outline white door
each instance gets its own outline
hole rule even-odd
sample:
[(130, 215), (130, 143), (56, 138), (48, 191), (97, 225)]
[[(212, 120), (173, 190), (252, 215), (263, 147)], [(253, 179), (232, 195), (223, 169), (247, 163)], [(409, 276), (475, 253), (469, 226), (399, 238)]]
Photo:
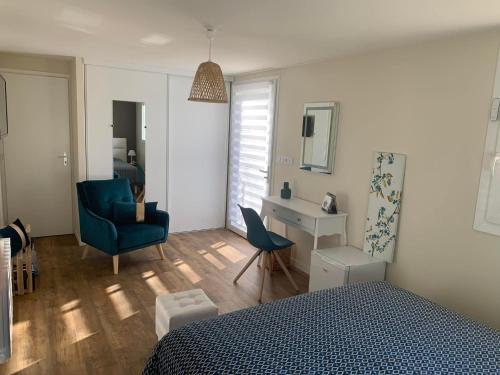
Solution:
[(68, 80), (64, 78), (24, 74), (2, 73), (7, 82), (8, 134), (4, 140), (5, 148), (5, 166), (8, 222), (18, 219), (31, 225), (33, 236), (43, 236), (68, 234), (73, 232), (72, 224), (71, 169), (69, 163), (70, 146), (69, 132)]
[(261, 198), (268, 195), (271, 176), (272, 150), (272, 140), (275, 112), (276, 81), (271, 80), (235, 83), (232, 88), (231, 114), (230, 118), (229, 169), (227, 220), (227, 228), (241, 234), (246, 234), (246, 227), (239, 208), (238, 204), (247, 207), (251, 207), (260, 213), (262, 203)]

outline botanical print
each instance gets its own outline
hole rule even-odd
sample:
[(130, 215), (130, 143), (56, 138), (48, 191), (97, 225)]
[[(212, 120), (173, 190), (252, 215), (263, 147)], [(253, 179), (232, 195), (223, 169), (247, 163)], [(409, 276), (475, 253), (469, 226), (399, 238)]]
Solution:
[(401, 204), (401, 199), (404, 175), (406, 155), (381, 152), (375, 152), (373, 171), (371, 179), (367, 220), (365, 234), (364, 251), (371, 255), (384, 260), (388, 262), (392, 262), (397, 230), (397, 227)]

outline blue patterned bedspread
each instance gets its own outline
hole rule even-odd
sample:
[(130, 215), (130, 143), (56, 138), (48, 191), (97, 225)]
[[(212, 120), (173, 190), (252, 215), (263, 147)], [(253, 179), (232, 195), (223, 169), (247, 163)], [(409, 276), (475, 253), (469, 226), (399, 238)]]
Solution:
[(306, 294), (226, 314), (214, 319), (195, 322), (167, 334), (156, 346), (144, 370), (143, 375), (164, 374), (401, 374), (443, 374), (500, 373), (500, 332), (489, 328), (407, 291), (384, 282), (358, 284)]

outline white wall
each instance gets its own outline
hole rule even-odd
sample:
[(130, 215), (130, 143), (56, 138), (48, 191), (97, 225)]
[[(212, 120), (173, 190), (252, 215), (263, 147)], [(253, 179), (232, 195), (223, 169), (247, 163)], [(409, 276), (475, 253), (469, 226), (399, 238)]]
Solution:
[(86, 179), (86, 151), (85, 106), (85, 89), (84, 64), (81, 58), (76, 57), (72, 59), (70, 74), (70, 105), (71, 127), (70, 132), (71, 138), (72, 184), (73, 214), (73, 219), (74, 233), (80, 243), (79, 213), (78, 210), (78, 203), (76, 189), (76, 183)]
[(105, 179), (112, 178), (113, 169), (112, 162), (112, 100), (119, 100), (145, 103), (148, 120), (145, 163), (146, 185), (146, 201), (158, 201), (158, 208), (167, 209), (167, 170), (166, 166), (167, 152), (167, 79), (166, 74), (145, 72), (90, 65), (86, 65), (86, 97), (87, 101), (86, 114), (87, 144), (87, 169), (88, 179)]
[(169, 76), (169, 194), (169, 209), (171, 216), (171, 231), (175, 232), (224, 227), (225, 223), (227, 173), (229, 118), (229, 105), (193, 102), (187, 101), (190, 91), (193, 79), (187, 77)]
[[(294, 193), (299, 197), (319, 202), (327, 191), (337, 192), (340, 210), (348, 212), (348, 242), (360, 248), (363, 242), (373, 150), (400, 152), (408, 155), (397, 246), (394, 263), (388, 266), (387, 279), (391, 282), (500, 328), (500, 238), (473, 230), (474, 213), (494, 78), (500, 34), (499, 30), (461, 36), (423, 44), (353, 56), (266, 73), (280, 76), (279, 109), (275, 155), (287, 155), (294, 158), (293, 166), (274, 164), (274, 193), (278, 193), (284, 180), (294, 181)], [(304, 102), (335, 101), (341, 102), (335, 166), (335, 173), (330, 176), (301, 171), (298, 167), (300, 152), (300, 129)], [(312, 241), (310, 236), (291, 230), (289, 235), (298, 244), (297, 261), (307, 269)], [(330, 246), (337, 241), (321, 241), (319, 245)]]

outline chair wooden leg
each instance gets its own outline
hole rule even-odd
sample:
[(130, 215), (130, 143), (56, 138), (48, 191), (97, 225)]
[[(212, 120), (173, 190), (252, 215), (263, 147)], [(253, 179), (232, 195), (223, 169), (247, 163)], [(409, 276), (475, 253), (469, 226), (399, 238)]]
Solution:
[(273, 253), (284, 272), (287, 277), (297, 292), (299, 291), (299, 289), (297, 285), (293, 279), (287, 268), (279, 255), (277, 251)]
[(165, 257), (161, 244), (158, 244), (157, 243), (156, 248), (162, 260), (165, 260)]
[(88, 245), (85, 245), (83, 251), (81, 259), (82, 259), (82, 260), (86, 258), (88, 254)]
[(262, 262), (263, 254), (261, 251), (259, 254), (259, 257), (257, 265), (260, 268), (262, 266)]
[(113, 268), (115, 276), (117, 273), (118, 275), (119, 263), (119, 257), (120, 256), (116, 255), (114, 256), (113, 257)]
[(273, 252), (270, 252), (268, 255), (268, 260), (267, 265), (270, 277), (271, 275), (272, 277), (273, 269)]
[(253, 262), (256, 258), (258, 256), (261, 254), (262, 254), (262, 250), (258, 250), (250, 259), (247, 263), (234, 279), (233, 282), (235, 285), (241, 276), (248, 268)]
[(263, 264), (264, 266), (261, 271), (262, 272), (261, 279), (261, 283), (258, 301), (261, 303), (262, 301), (262, 297), (264, 285), (266, 269), (266, 262), (268, 261), (269, 253), (264, 251), (263, 254)]

